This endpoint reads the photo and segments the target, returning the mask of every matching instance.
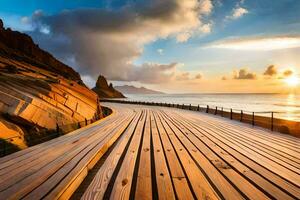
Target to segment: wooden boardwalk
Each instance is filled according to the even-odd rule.
[[[271,132],[214,116],[192,111],[150,106],[104,103],[114,111],[112,115],[102,120],[64,136],[10,155],[0,159],[0,199],[69,199],[93,167],[106,152],[106,157],[102,162],[92,180],[81,195],[81,199],[210,199],[300,199],[300,139],[287,135]]]

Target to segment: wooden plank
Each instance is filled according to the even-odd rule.
[[[300,178],[295,172],[291,171],[267,158],[263,156],[252,151],[248,148],[244,146],[240,145],[240,143],[236,141],[233,141],[223,135],[222,133],[208,127],[204,127],[214,132],[215,133],[214,135],[226,143],[230,145],[230,146],[249,158],[253,160],[263,166],[268,166],[268,169],[281,176],[288,180],[296,185],[300,185]]]
[[[263,178],[265,177],[260,176],[251,169],[249,168],[219,147],[214,143],[205,137],[198,137],[194,134],[199,131],[195,129],[181,120],[176,120],[176,118],[172,118],[174,124],[175,123],[185,134],[197,147],[200,147],[203,154],[207,156],[211,161],[211,162],[215,163],[222,168],[227,165],[228,165],[246,177],[247,177],[248,181],[252,183],[252,184],[256,184],[271,196],[276,199],[293,199],[296,197],[290,196],[275,185]],[[230,181],[233,177],[230,172],[227,176]],[[220,159],[225,159],[223,160],[227,162],[224,165]],[[226,172],[228,170],[224,169],[226,170],[221,170]],[[244,187],[238,187],[239,189]],[[247,174],[244,173],[247,172]],[[252,195],[254,194],[249,194]]]
[[[170,121],[166,119],[166,116],[162,116],[162,117],[166,123],[166,126],[170,126],[169,127],[185,147],[190,154],[195,160],[198,164],[199,167],[206,175],[219,191],[225,199],[242,199],[244,198],[234,187],[232,183],[234,183],[240,191],[244,193],[248,198],[253,199],[257,199],[268,198],[264,194],[250,184],[241,176],[230,167],[227,163],[223,162],[221,158],[215,155],[211,152],[207,151],[201,146],[195,146],[191,141],[195,142],[194,140],[190,140],[186,139],[192,134],[187,133],[185,135],[175,126]],[[214,157],[209,160],[206,156],[210,155]],[[172,114],[168,113],[168,117],[172,118]],[[230,182],[223,176],[226,176],[232,182]]]
[[[229,127],[238,127],[242,128],[245,132],[256,135],[260,137],[266,138],[267,141],[274,140],[274,139],[278,141],[278,143],[286,142],[291,143],[297,147],[299,143],[299,138],[294,137],[294,136],[271,131],[263,128],[258,127],[254,127],[251,125],[244,123],[240,123],[239,121],[229,120],[229,119],[218,116],[210,115],[205,114],[207,113],[196,112],[185,110],[172,109],[174,110],[171,110],[177,113],[176,114],[183,115],[187,118],[187,114],[189,119],[194,119],[198,120],[201,119],[205,119],[205,121],[212,121],[216,124],[220,123]]]
[[[121,156],[124,151],[127,144],[132,136],[134,132],[134,130],[137,125],[138,121],[140,118],[140,114],[136,116],[134,120],[131,124],[129,128],[122,136],[118,142],[118,143],[109,156],[95,176],[92,182],[89,186],[85,192],[82,197],[83,200],[96,199],[103,199],[104,194],[110,181],[114,171],[119,161]]]
[[[300,197],[299,183],[300,175],[297,139],[276,134],[274,136],[268,132],[265,136],[263,130],[254,129],[225,120],[194,112],[158,107],[138,105],[125,105],[111,103],[107,105],[115,110],[114,115],[108,119],[65,136],[14,154],[0,160],[0,199],[10,198],[17,199],[21,198],[30,199],[68,199],[83,180],[89,171],[115,141],[120,138],[101,167],[95,178],[84,195],[83,199],[100,199],[110,193],[110,199],[121,198],[151,199],[155,198],[166,199],[197,199],[209,198],[236,199],[240,198],[259,199],[275,198],[280,199],[296,199]],[[148,110],[138,119],[137,115],[144,109]],[[108,188],[109,182],[112,187]]]
[[[185,171],[195,194],[198,199],[216,199],[220,198],[209,182],[205,176],[199,169],[184,147],[176,137],[171,129],[166,125],[165,121],[161,119],[158,114],[158,117],[161,123],[167,134],[168,138],[172,144]]]
[[[158,131],[153,114],[152,110],[151,112],[151,132],[153,144],[154,157],[155,169],[155,175],[157,187],[158,194],[158,198],[163,200],[176,199],[176,195],[175,195],[170,175],[163,150]]]
[[[111,136],[113,137],[109,137],[108,140],[103,141],[104,146],[103,144],[102,146],[98,145],[98,147],[94,148],[92,152],[89,154],[93,155],[92,160],[88,157],[90,156],[86,156],[77,164],[76,164],[74,169],[56,186],[54,190],[53,190],[47,195],[45,199],[54,199],[59,197],[59,199],[69,199],[74,191],[76,190],[79,185],[80,185],[81,181],[80,182],[76,181],[79,179],[80,181],[80,172],[86,169],[89,170],[94,166],[95,162],[95,158],[96,156],[97,162],[108,149],[117,139],[124,131],[127,127],[131,121],[130,119],[127,124],[125,122],[122,126],[121,124],[121,129],[117,130],[118,131]],[[57,177],[61,177],[58,174]],[[36,192],[39,193],[39,191]]]
[[[152,199],[152,191],[151,170],[151,154],[150,154],[152,150],[150,146],[150,111],[148,111],[147,115],[144,130],[143,139],[141,149],[139,166],[137,178],[136,188],[135,195],[135,199]]]
[[[269,165],[265,163],[269,163],[270,167],[273,167],[269,169],[277,169],[274,171],[276,171],[282,175],[282,176],[287,178],[287,180],[289,176],[296,185],[300,180],[300,179],[296,177],[294,177],[296,172],[288,170],[288,169],[280,164],[277,163],[272,160],[269,159],[270,156],[266,157],[257,153],[250,148],[241,145],[242,142],[236,140],[232,141],[232,139],[227,138],[225,133],[224,135],[224,130],[217,130],[213,128],[210,126],[206,125],[206,122],[201,121],[197,121],[203,126],[205,126],[211,130],[218,134],[222,137],[228,140],[240,148],[242,148],[246,150],[243,152],[247,152],[247,155],[256,157],[254,159],[259,161],[262,162],[262,165]],[[288,168],[293,168],[295,171],[296,169],[291,166]],[[221,135],[219,134],[222,133]]]
[[[1,191],[6,187],[15,183],[22,180],[25,177],[27,177],[36,172],[40,169],[44,167],[48,163],[50,163],[56,159],[57,157],[65,155],[65,151],[69,152],[77,148],[82,145],[86,145],[86,141],[95,136],[99,137],[97,136],[104,137],[105,135],[106,134],[100,135],[96,133],[100,130],[93,132],[93,135],[88,135],[84,137],[74,140],[73,139],[67,143],[61,143],[60,146],[55,148],[51,147],[50,150],[47,150],[45,155],[50,155],[45,160],[43,155],[40,155],[37,159],[33,160],[30,160],[17,168],[12,168],[10,172],[10,167],[2,171],[9,171],[9,173],[5,173],[1,175],[1,179],[0,183],[4,183],[0,185],[0,191]],[[111,123],[110,128],[114,127],[117,124]],[[14,177],[13,179],[10,177]]]
[[[269,131],[264,131],[256,127],[252,127],[252,129],[246,125],[242,124],[238,124],[232,121],[227,122],[229,123],[223,123],[227,121],[218,118],[216,117],[210,117],[206,116],[205,118],[205,122],[211,124],[215,126],[222,127],[225,129],[233,131],[238,133],[237,135],[249,137],[254,141],[257,141],[270,146],[274,148],[279,149],[283,152],[287,154],[289,153],[290,154],[299,159],[300,155],[300,151],[298,147],[296,146],[299,146],[300,139],[296,138],[294,138],[295,143],[293,144],[286,144],[277,140],[274,141],[274,136],[276,139],[276,134],[277,133],[273,132],[275,134],[270,135]],[[288,137],[286,134],[284,138],[282,133],[281,135],[282,135],[281,139],[287,139]],[[264,133],[265,135],[261,134]],[[265,136],[268,135],[269,137]]]
[[[27,162],[28,158],[30,158],[45,150],[47,150],[48,149],[44,147],[52,148],[50,147],[58,147],[55,145],[61,145],[61,143],[69,141],[72,137],[75,140],[79,137],[83,135],[87,135],[88,133],[84,131],[86,131],[91,132],[103,127],[113,121],[119,118],[121,116],[117,115],[116,115],[115,111],[113,114],[94,123],[80,129],[73,131],[73,132],[58,138],[56,138],[47,142],[39,144],[34,146],[4,157],[0,159],[0,170],[4,168],[9,166],[13,166],[17,163],[19,163],[23,161]],[[42,155],[38,155],[39,158]],[[78,135],[76,136],[74,138],[74,135]]]
[[[144,113],[141,119],[140,118],[141,123],[139,123],[136,129],[133,137],[127,152],[123,161],[121,167],[114,184],[113,187],[111,194],[110,199],[129,199],[131,188],[133,178],[134,170],[136,164],[136,160],[138,155],[138,150],[140,145],[141,139],[143,133],[143,129],[147,115]]]
[[[234,124],[236,123],[231,124],[225,123],[227,124],[222,123],[222,126],[227,128],[229,129],[233,128],[233,129],[237,128],[238,129],[243,129],[245,133],[255,136],[257,139],[266,141],[270,141],[275,144],[281,146],[286,147],[293,148],[293,150],[297,150],[297,147],[299,143],[299,138],[297,138],[293,137],[293,136],[275,132],[271,132],[268,130],[262,128],[256,127],[243,126],[243,124]]]
[[[179,199],[194,199],[193,193],[192,192],[189,186],[189,184],[185,174],[182,168],[178,158],[172,145],[169,140],[167,135],[158,117],[154,114],[155,121],[157,126],[164,153],[166,157],[172,179],[172,180],[176,194]]]
[[[47,194],[46,199],[55,199],[59,198],[61,199],[65,199],[69,198],[79,185],[85,176],[86,176],[88,169],[94,165],[90,163],[96,158],[98,161],[102,156],[112,144],[123,132],[130,122],[132,120],[129,118],[126,123],[122,123],[114,129],[100,142],[95,146],[91,146],[91,149],[85,154],[81,153],[75,157],[64,166],[61,168],[46,181],[29,194],[25,199],[37,199],[42,198],[42,194]],[[52,191],[51,188],[55,188]]]
[[[98,143],[102,141],[101,136],[103,139],[103,135],[100,135],[100,139],[98,136],[98,139],[92,137],[88,139],[85,143],[87,145],[82,145],[77,148],[73,151],[69,152],[67,152],[62,156],[60,156],[52,162],[51,162],[47,165],[46,165],[41,169],[33,174],[25,177],[16,184],[13,185],[5,190],[0,192],[0,196],[2,196],[13,195],[15,198],[24,196],[25,195],[36,187],[37,187],[49,178],[53,174],[59,169],[79,154],[83,155],[87,153],[90,149]]]
[[[244,139],[241,135],[237,136],[231,132],[225,129],[220,129],[214,126],[210,126],[216,128],[214,129],[218,130],[223,133],[224,137],[225,136],[232,141],[236,141],[237,142],[241,145],[258,154],[266,157],[270,160],[277,163],[278,164],[296,173],[300,173],[300,164],[291,160],[283,155],[281,155],[280,151],[276,151],[276,148],[269,148],[271,147],[265,144],[261,145],[260,145],[255,142],[255,140],[248,139]]]
[[[214,132],[202,126],[199,126],[199,124],[189,121],[188,121],[184,118],[181,117],[180,119],[189,123],[195,127],[195,129],[199,131],[200,132],[193,132],[199,137],[206,137],[212,141],[216,144],[235,158],[266,179],[277,185],[279,187],[287,191],[291,194],[296,197],[300,196],[300,194],[299,187],[296,186],[285,179],[284,179],[263,166],[258,164],[255,160],[252,160],[233,148],[232,148],[231,144],[227,144],[223,141],[216,137]],[[251,174],[251,171],[244,171],[244,175]]]
[[[246,134],[244,130],[240,129],[241,130],[233,129],[227,129],[227,127],[223,127],[220,123],[216,124],[212,122],[205,121],[205,123],[209,123],[210,126],[227,133],[234,138],[238,137],[239,141],[242,141],[249,144],[250,143],[256,150],[260,150],[264,151],[270,155],[273,156],[278,157],[278,158],[283,160],[286,162],[291,164],[291,166],[295,165],[298,169],[300,166],[300,153],[298,158],[297,155],[291,156],[293,155],[288,154],[288,152],[293,151],[294,153],[294,150],[288,149],[279,145],[275,145],[277,144],[270,141],[272,140],[266,141],[262,140],[258,138],[252,134]]]

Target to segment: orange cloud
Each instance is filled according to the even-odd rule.
[[[274,65],[270,65],[266,70],[264,73],[264,75],[271,76],[277,75],[277,69]]]
[[[248,69],[244,68],[242,69],[238,70],[240,71],[235,71],[234,74],[233,79],[249,79],[251,80],[256,79],[256,74],[251,72],[248,72]]]
[[[286,69],[283,73],[284,76],[287,77],[293,75],[293,71],[289,69],[287,71]]]

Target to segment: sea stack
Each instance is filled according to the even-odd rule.
[[[108,84],[108,83],[105,77],[101,75],[100,74],[97,80],[96,85],[92,90],[97,93],[100,98],[125,98],[125,96],[120,92],[115,89],[114,88],[112,83]]]

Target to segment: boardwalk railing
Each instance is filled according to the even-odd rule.
[[[256,112],[245,110],[236,109],[217,106],[213,106],[202,104],[198,104],[197,106],[190,104],[177,104],[171,103],[153,102],[139,101],[123,100],[103,99],[102,102],[111,102],[129,104],[136,104],[154,106],[172,107],[175,108],[195,111],[208,113],[210,114],[217,115],[237,121],[250,124],[253,126],[263,127],[271,130],[272,131],[277,131],[283,133],[295,135],[299,135],[300,126],[300,122],[293,121],[277,118],[275,118],[275,114],[281,114],[286,112],[282,112],[266,111],[262,112],[256,111]]]

